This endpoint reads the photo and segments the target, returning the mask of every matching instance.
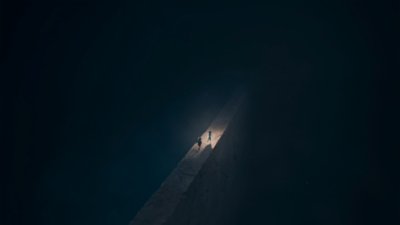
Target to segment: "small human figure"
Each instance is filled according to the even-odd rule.
[[[210,131],[212,130],[208,131],[208,140],[210,143],[212,135],[212,131]]]
[[[197,143],[199,148],[199,150],[200,150],[202,142],[201,137],[198,137]]]

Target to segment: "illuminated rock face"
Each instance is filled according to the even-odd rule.
[[[187,199],[187,192],[194,183],[193,182],[208,159],[213,151],[218,149],[220,139],[225,136],[225,131],[236,113],[244,98],[242,94],[231,97],[233,98],[228,102],[217,117],[211,124],[207,130],[201,135],[202,142],[200,146],[196,143],[192,146],[188,152],[162,184],[160,187],[146,203],[131,222],[130,225],[153,225],[166,224],[170,223],[171,218],[176,215],[175,212],[178,206]],[[209,131],[211,131],[211,140],[209,140]]]
[[[244,175],[243,164],[246,151],[248,146],[244,144],[244,134],[246,122],[246,118],[243,114],[247,107],[243,104],[233,118],[213,151],[197,175],[188,189],[184,194],[184,198],[180,201],[174,212],[168,220],[166,225],[236,225],[238,212],[241,208],[241,198],[244,187],[243,179]]]

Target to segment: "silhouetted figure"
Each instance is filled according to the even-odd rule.
[[[197,143],[200,150],[202,142],[201,137],[199,137],[197,141]]]
[[[211,129],[208,133],[208,141],[211,141],[212,133]]]

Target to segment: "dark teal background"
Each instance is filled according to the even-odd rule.
[[[284,155],[302,173],[299,177],[317,181],[310,195],[293,195],[325,200],[338,217],[332,224],[397,224],[400,209],[398,151],[398,72],[398,3],[387,1],[267,1],[251,4],[204,2],[197,4],[187,2],[111,1],[27,1],[1,1],[1,69],[1,157],[1,198],[0,225],[39,224],[43,225],[58,224],[127,224],[176,164],[196,138],[208,125],[236,87],[245,87],[249,94],[250,116],[247,131],[249,146],[262,149],[264,137],[274,137],[283,142],[286,135],[303,140],[309,148],[309,157],[290,158]],[[308,224],[313,220],[307,217],[307,199],[301,199],[290,206],[291,198],[277,198],[268,206],[260,194],[269,185],[263,180],[249,179],[247,186],[260,188],[243,203],[243,218],[251,217],[252,224],[263,224],[265,211],[303,214],[307,219],[281,220],[272,216],[268,224]],[[249,170],[257,178],[268,171],[268,166]],[[264,154],[253,161],[263,165]],[[248,212],[248,207],[253,204],[259,211]],[[333,196],[327,197],[325,190],[332,190]],[[290,151],[291,145],[286,143],[282,148]],[[297,175],[290,177],[295,186]],[[305,193],[300,185],[297,191]],[[334,183],[338,188],[329,189]]]

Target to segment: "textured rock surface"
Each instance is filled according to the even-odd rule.
[[[152,224],[150,225],[166,224],[174,213],[177,207],[185,207],[185,203],[180,204],[181,201],[185,202],[188,196],[192,195],[194,191],[189,191],[196,177],[206,162],[213,151],[219,148],[219,141],[221,137],[225,136],[224,132],[230,123],[242,101],[243,97],[242,95],[235,95],[226,105],[210,126],[202,135],[203,144],[200,147],[195,143],[182,160],[148,201],[138,213],[130,225],[145,225]],[[208,131],[212,130],[212,140],[208,142]],[[201,189],[205,186],[201,185]],[[217,179],[220,179],[219,174]],[[199,184],[193,184],[196,186]]]

